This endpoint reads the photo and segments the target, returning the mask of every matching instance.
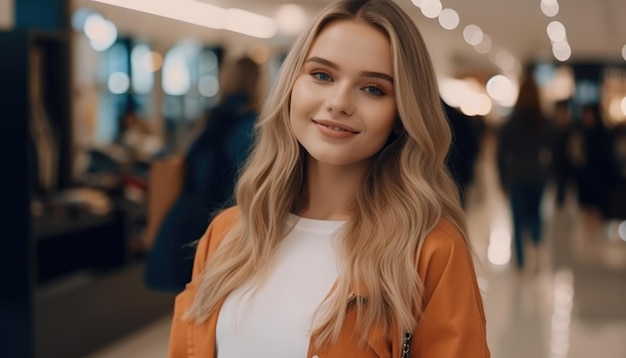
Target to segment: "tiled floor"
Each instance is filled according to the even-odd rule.
[[[505,197],[497,184],[493,159],[495,142],[488,137],[478,167],[479,176],[468,194],[468,219],[470,234],[476,253],[479,280],[484,296],[488,327],[488,338],[493,358],[626,358],[626,243],[618,238],[617,229],[618,222],[598,228],[591,237],[588,233],[594,229],[585,227],[573,199],[561,210],[554,210],[552,190],[546,190],[543,210],[546,221],[543,247],[528,259],[537,263],[539,269],[537,273],[528,272],[518,273],[510,267],[510,214]],[[166,356],[170,316],[88,358],[146,357],[155,358]]]

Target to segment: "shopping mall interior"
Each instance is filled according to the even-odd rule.
[[[170,224],[189,182],[190,159],[210,122],[229,89],[224,83],[235,59],[248,58],[260,69],[255,88],[260,103],[270,91],[292,44],[332,0],[85,0],[0,0],[0,145],[3,169],[0,202],[3,231],[0,247],[0,340],[4,357],[70,358],[167,357],[175,295],[183,288],[178,277],[168,277],[154,250],[178,224]],[[625,0],[536,0],[393,0],[413,19],[422,34],[433,63],[441,98],[446,105],[454,135],[451,153],[457,153],[469,175],[460,183],[476,271],[486,315],[488,343],[492,358],[626,358],[626,20]],[[526,262],[519,267],[515,209],[523,199],[503,174],[505,141],[500,140],[517,104],[526,74],[538,89],[542,116],[555,133],[568,133],[562,143],[552,137],[548,152],[541,150],[537,160],[549,170],[539,185],[538,225],[519,235]],[[587,116],[596,115],[596,131],[586,133]],[[199,214],[203,231],[212,213],[205,209]],[[184,259],[189,263],[193,254],[186,241]],[[512,142],[528,144],[536,139],[514,137]],[[560,117],[559,106],[564,106],[568,118]],[[463,121],[456,128],[453,117]],[[170,240],[170,252],[178,241]]]

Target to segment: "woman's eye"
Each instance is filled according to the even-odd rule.
[[[364,91],[368,93],[369,94],[376,96],[383,96],[385,93],[379,88],[375,86],[368,86],[364,88]]]
[[[327,73],[321,72],[316,72],[311,75],[314,77],[318,80],[323,81],[329,81],[333,79]]]

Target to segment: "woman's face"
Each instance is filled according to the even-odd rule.
[[[327,25],[320,33],[314,42],[293,87],[291,98],[290,119],[293,131],[301,145],[305,148],[312,159],[323,163],[340,166],[363,164],[383,147],[392,132],[397,113],[397,109],[394,89],[392,49],[388,38],[380,31],[365,23],[351,20],[340,20]]]

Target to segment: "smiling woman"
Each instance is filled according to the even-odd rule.
[[[344,0],[327,7],[295,44],[284,63],[258,122],[257,143],[237,183],[236,204],[216,217],[198,243],[192,280],[177,298],[170,343],[170,357],[380,357],[490,357],[485,335],[485,319],[466,232],[466,226],[456,187],[444,166],[452,136],[441,106],[430,56],[413,21],[391,0]]]
[[[322,30],[313,44],[308,57],[296,79],[291,96],[290,119],[294,134],[310,156],[308,167],[318,167],[326,164],[346,166],[351,171],[360,171],[359,176],[363,176],[369,165],[369,159],[382,148],[390,136],[397,114],[396,102],[393,87],[393,69],[391,45],[385,33],[361,21],[345,20],[333,22]]]

